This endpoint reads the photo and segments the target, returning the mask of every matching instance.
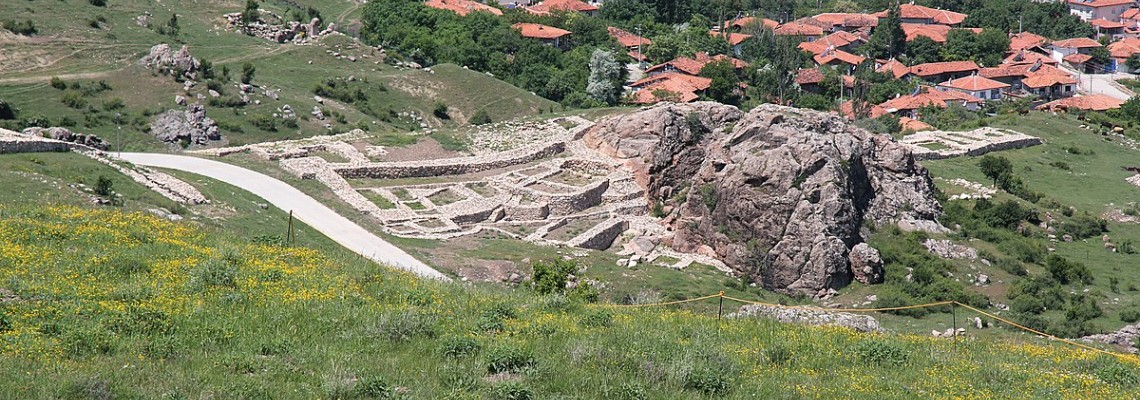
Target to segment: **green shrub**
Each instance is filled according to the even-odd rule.
[[[50,81],[50,86],[58,90],[63,90],[67,89],[67,85],[62,79],[57,76],[53,76]]]
[[[490,116],[486,111],[481,109],[475,112],[475,113],[468,122],[472,125],[482,125],[489,124],[493,122]]]
[[[1140,384],[1140,376],[1131,368],[1115,359],[1102,361],[1101,366],[1094,371],[1094,375],[1103,382],[1124,387],[1134,387]]]
[[[78,91],[71,89],[64,91],[61,95],[60,101],[65,105],[71,108],[76,109],[82,109],[86,107],[87,103],[82,94]]]
[[[683,386],[685,389],[692,390],[708,395],[722,395],[728,393],[731,388],[731,383],[728,371],[711,366],[699,366],[685,373]]]
[[[71,357],[79,357],[97,354],[111,354],[115,348],[112,336],[105,330],[97,328],[81,328],[65,331],[60,337],[60,346],[63,350],[65,354]]]
[[[864,340],[853,346],[852,352],[863,362],[870,365],[883,366],[900,366],[906,362],[908,355],[904,348],[895,343],[879,338],[873,338]]]
[[[440,102],[436,102],[433,109],[433,114],[438,118],[446,120],[446,119],[450,119],[448,106],[444,103]]]
[[[463,336],[458,337],[448,337],[441,341],[440,352],[446,357],[458,357],[473,354],[477,352],[481,349],[481,344],[474,338]]]
[[[1081,263],[1070,261],[1059,255],[1055,254],[1050,254],[1046,260],[1046,269],[1052,277],[1062,284],[1065,284],[1078,282],[1086,284],[1091,284],[1094,278],[1088,268]]]
[[[402,311],[394,313],[385,313],[380,316],[372,333],[383,337],[392,342],[399,342],[421,337],[434,338],[437,334],[438,317],[411,311]]]
[[[242,84],[250,84],[255,74],[256,70],[255,66],[252,64],[247,62],[242,65],[241,77],[240,79]]]
[[[568,296],[572,300],[589,303],[596,303],[600,297],[600,292],[592,285],[586,281],[581,281],[574,288],[569,291]]]
[[[497,400],[530,400],[535,398],[535,396],[531,390],[531,389],[518,382],[503,382],[494,386],[493,393],[493,398]]]
[[[277,132],[276,119],[269,115],[257,115],[249,119],[249,122],[256,127],[261,130],[269,132]]]
[[[110,196],[114,193],[113,188],[113,181],[109,178],[103,175],[99,175],[97,179],[96,184],[94,188],[94,193],[100,196],[106,197]]]
[[[555,259],[549,262],[537,262],[533,264],[533,270],[532,285],[535,291],[540,294],[547,295],[552,294],[565,293],[569,275],[577,271],[578,267],[577,264],[571,261],[560,259]]]
[[[17,116],[18,110],[9,103],[3,100],[0,100],[0,120],[14,120]]]
[[[1024,276],[1028,275],[1028,271],[1021,262],[1015,259],[1003,257],[996,260],[994,264],[1001,270],[1016,276]]]
[[[1077,239],[1083,239],[1097,236],[1107,231],[1107,221],[1101,218],[1097,218],[1086,214],[1074,217],[1067,221],[1063,222],[1057,230],[1059,234],[1068,234]]]
[[[232,261],[227,259],[210,259],[190,271],[190,286],[193,291],[200,291],[208,289],[212,287],[237,288],[238,263]]]
[[[513,345],[504,344],[490,349],[487,354],[486,358],[488,367],[487,368],[488,373],[494,374],[499,373],[516,373],[534,367],[536,363],[534,356],[528,351]]]
[[[37,34],[39,32],[31,20],[26,20],[22,22],[11,20],[3,22],[2,27],[17,35],[30,36]]]
[[[1049,164],[1049,165],[1059,169],[1066,170],[1071,170],[1071,168],[1066,162],[1062,161],[1055,161]]]
[[[1134,323],[1140,320],[1140,311],[1133,309],[1128,309],[1130,310],[1125,310],[1120,313],[1120,321],[1127,323]]]
[[[786,365],[793,357],[792,351],[785,346],[778,343],[764,349],[763,352],[764,358],[767,363],[778,366]]]
[[[13,325],[5,309],[0,309],[0,333],[8,332],[13,329]]]
[[[612,326],[613,314],[610,310],[604,309],[596,309],[586,312],[580,321],[583,326],[587,328],[602,328]]]

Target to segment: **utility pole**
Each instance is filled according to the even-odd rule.
[[[119,158],[122,158],[122,153],[121,130],[121,113],[117,112],[116,115],[117,133],[116,138],[117,144],[116,146],[119,154]]]
[[[642,41],[643,41],[641,24],[637,25],[638,44],[637,48],[638,62],[638,68],[644,71],[644,64],[643,60],[644,58],[642,52]]]

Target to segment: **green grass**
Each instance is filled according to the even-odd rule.
[[[411,398],[497,398],[505,391],[528,392],[535,398],[573,397],[578,398],[910,398],[919,391],[935,397],[998,396],[1007,393],[1037,398],[1125,398],[1136,389],[1137,362],[1131,358],[1119,361],[1043,342],[949,341],[917,336],[865,335],[842,329],[781,324],[767,319],[719,320],[703,309],[611,309],[519,290],[421,281],[339,252],[252,244],[246,239],[198,230],[185,223],[170,223],[143,215],[56,206],[5,206],[0,224],[4,286],[21,299],[3,306],[8,326],[0,335],[7,345],[0,349],[0,397],[139,397],[310,398],[369,397],[378,393]],[[497,373],[510,373],[507,384],[490,378]]]

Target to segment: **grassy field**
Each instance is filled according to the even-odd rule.
[[[399,69],[379,61],[381,53],[346,36],[329,36],[312,45],[278,44],[226,30],[222,14],[241,11],[246,2],[230,0],[177,3],[177,7],[138,0],[109,1],[107,7],[95,7],[84,1],[31,0],[5,14],[2,19],[33,21],[40,33],[29,38],[0,32],[0,44],[8,51],[0,60],[0,98],[21,110],[18,119],[46,119],[50,125],[65,125],[80,132],[97,134],[118,148],[142,152],[178,148],[159,143],[144,131],[151,115],[178,107],[174,102],[175,95],[186,95],[189,99],[209,93],[204,81],[187,92],[173,78],[156,75],[134,64],[155,44],[188,45],[193,56],[211,62],[217,75],[228,68],[229,78],[219,78],[223,99],[237,96],[237,81],[245,62],[256,68],[252,83],[263,88],[281,91],[277,100],[263,95],[260,89],[250,98],[258,103],[237,107],[208,107],[207,115],[218,121],[226,144],[236,145],[271,140],[291,139],[328,133],[327,124],[336,132],[365,127],[387,143],[409,143],[408,134],[422,129],[416,115],[434,129],[459,126],[477,111],[486,111],[494,121],[562,110],[558,105],[486,75],[453,65],[437,65],[431,71]],[[285,15],[290,3],[319,10],[324,18],[349,27],[359,12],[359,4],[351,1],[316,0],[296,2],[262,1],[260,8]],[[359,90],[363,98],[348,104],[331,98],[319,105],[314,98],[315,87],[331,80],[353,92]],[[284,105],[290,105],[300,118],[295,128],[278,119],[275,127],[252,122],[269,119]],[[176,37],[159,34],[154,27],[164,24],[177,9],[180,32]],[[53,76],[78,89],[58,90],[48,83]],[[136,17],[150,11],[152,28],[136,25]],[[442,118],[432,114],[439,103],[447,106],[448,115]],[[86,93],[76,101],[65,104],[65,96],[74,91]],[[314,106],[320,107],[327,119],[309,118]],[[104,82],[104,91],[84,90]]]
[[[765,319],[719,320],[705,313],[675,308],[616,308],[587,304],[560,296],[539,296],[528,290],[424,282],[341,253],[251,243],[249,239],[204,232],[184,223],[171,223],[148,215],[51,205],[3,206],[0,210],[1,281],[7,294],[0,338],[0,398],[629,398],[1047,398],[1118,399],[1136,393],[1139,362],[1077,351],[1049,343],[972,340],[950,341],[907,335],[865,335],[842,329],[779,324]]]

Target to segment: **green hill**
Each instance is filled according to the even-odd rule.
[[[787,325],[764,319],[717,320],[711,300],[690,306],[622,308],[587,303],[579,296],[541,295],[524,288],[426,282],[359,259],[312,235],[301,238],[313,247],[283,247],[251,234],[271,228],[220,226],[208,220],[171,222],[145,214],[62,205],[34,205],[26,200],[0,205],[0,311],[0,397],[15,398],[794,398],[1126,398],[1137,393],[1139,361],[1132,357],[1117,358],[1025,338],[1003,341],[964,338],[956,341],[911,335],[862,334],[842,328]],[[43,159],[60,166],[54,155],[3,156],[10,170],[49,181],[52,174],[90,176],[100,167],[79,167],[68,172],[41,170]],[[238,208],[250,208],[237,190],[201,180],[212,196]],[[151,199],[120,180],[115,189],[128,195],[127,207],[146,208]],[[268,224],[282,219],[278,210],[254,218]]]

